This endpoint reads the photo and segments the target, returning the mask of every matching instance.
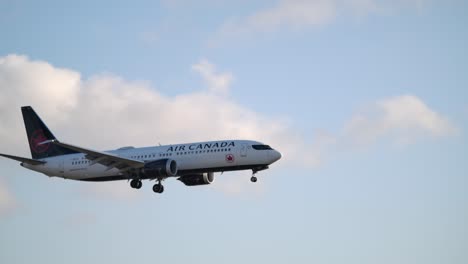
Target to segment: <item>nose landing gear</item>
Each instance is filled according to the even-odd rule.
[[[258,172],[262,170],[268,169],[268,166],[258,166],[260,167],[256,167],[252,169],[252,175],[250,179],[253,183],[257,182],[257,177],[254,175]]]
[[[252,170],[252,175],[250,181],[251,179],[252,184],[253,183],[257,182],[257,177],[254,175],[259,171],[255,169]]]

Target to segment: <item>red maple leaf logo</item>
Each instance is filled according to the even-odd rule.
[[[44,134],[43,131],[44,130],[39,129],[35,131],[34,131],[30,139],[31,145],[32,150],[36,153],[42,153],[48,150],[50,146],[50,143],[40,145],[42,144],[39,143],[46,141],[47,139]]]
[[[229,163],[233,163],[234,161],[234,155],[232,154],[227,154],[226,157],[226,161]]]

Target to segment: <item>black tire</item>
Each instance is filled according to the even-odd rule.
[[[142,181],[138,180],[135,188],[138,189],[140,189],[142,186]]]
[[[136,179],[134,179],[130,181],[130,186],[133,188],[137,188],[138,180]]]
[[[162,193],[164,190],[164,186],[160,184],[155,184],[153,187],[153,191],[156,193]]]
[[[251,182],[255,183],[256,181],[257,183],[257,178],[254,176],[251,177]]]

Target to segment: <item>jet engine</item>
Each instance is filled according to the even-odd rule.
[[[177,179],[182,182],[187,186],[189,186],[206,185],[212,183],[214,180],[214,173],[212,172],[208,172],[210,173],[197,174],[185,175]]]
[[[176,175],[178,170],[176,161],[171,159],[161,159],[159,160],[151,161],[144,164],[143,171],[143,173],[146,177],[151,178],[157,178],[162,177],[175,176]]]

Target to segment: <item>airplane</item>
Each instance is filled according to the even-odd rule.
[[[142,180],[152,180],[156,181],[152,188],[155,193],[161,193],[165,190],[162,181],[173,176],[187,186],[207,185],[214,182],[214,173],[221,172],[243,170],[252,170],[251,182],[257,182],[256,173],[269,168],[271,164],[279,160],[282,156],[280,152],[263,143],[250,140],[224,140],[146,147],[137,148],[130,146],[107,151],[98,151],[62,142],[56,138],[36,113],[31,106],[23,106],[21,109],[28,139],[32,159],[0,153],[1,156],[21,162],[22,167],[53,177],[83,181],[104,181],[125,180],[129,181],[132,188],[139,190],[142,186]]]

